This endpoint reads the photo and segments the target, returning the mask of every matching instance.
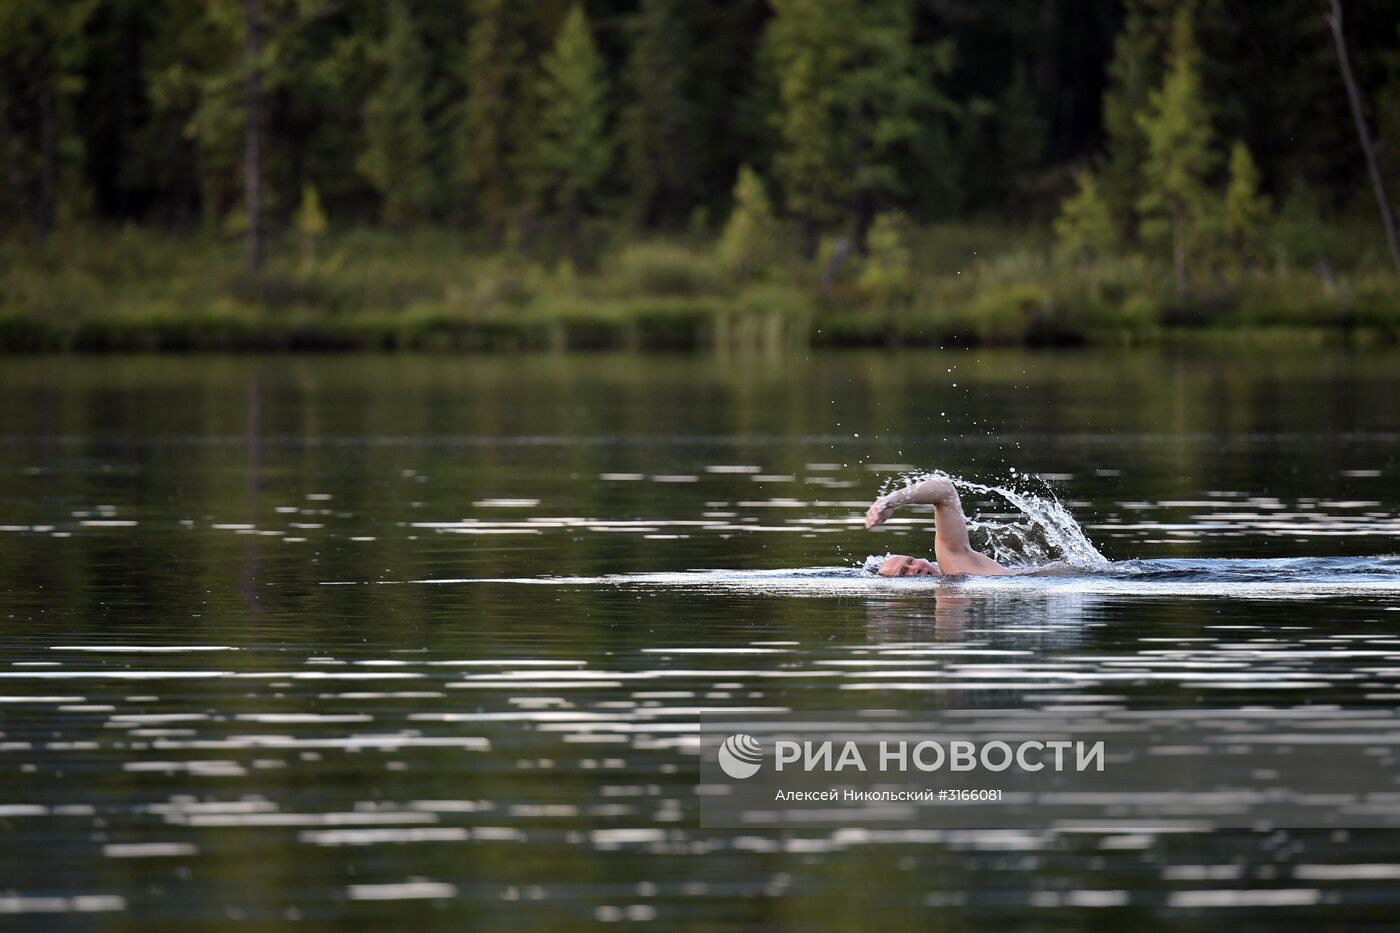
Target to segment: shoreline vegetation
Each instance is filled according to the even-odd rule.
[[[1219,267],[1206,282],[1178,294],[1169,268],[1139,256],[1069,260],[1042,230],[946,223],[884,236],[877,226],[868,255],[836,262],[832,243],[825,246],[826,262],[806,262],[796,247],[775,250],[762,270],[725,258],[726,242],[696,235],[628,241],[620,234],[597,230],[597,253],[580,264],[538,261],[521,251],[489,251],[452,229],[420,229],[400,235],[368,227],[293,245],[257,276],[247,273],[240,244],[226,240],[162,235],[134,228],[56,234],[45,244],[0,244],[0,352],[379,350],[752,349],[815,347],[1148,344],[1227,341],[1394,344],[1400,340],[1400,282],[1375,254],[1344,268],[1294,258],[1285,236],[1274,244],[1270,265]],[[1360,217],[1355,227],[1309,228],[1310,247],[1325,239],[1341,254],[1369,240]]]
[[[1285,0],[1241,16],[1231,3],[1124,0],[1069,17],[1040,2],[950,7],[920,0],[808,0],[699,4],[678,0],[398,1],[220,0],[175,5],[17,0],[0,5],[0,351],[694,348],[1126,344],[1221,340],[1396,343],[1400,338],[1400,245],[1389,197],[1400,188],[1400,32],[1383,6]]]

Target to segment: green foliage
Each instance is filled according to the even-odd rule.
[[[603,61],[596,46],[582,4],[573,5],[566,16],[549,53],[544,58],[536,92],[539,103],[538,123],[531,141],[529,160],[533,192],[540,203],[564,212],[574,224],[585,210],[597,204],[614,157],[613,139],[608,130],[608,85]]]
[[[1289,321],[1322,315],[1334,327],[1370,320],[1358,307],[1387,307],[1376,239],[1346,213],[1366,184],[1318,1],[1127,0],[1067,14],[1063,3],[948,4],[916,0],[754,0],[716,5],[674,0],[599,2],[252,0],[146,3],[135,0],[0,0],[0,249],[17,244],[0,276],[0,306],[50,322],[104,318],[109,299],[122,307],[107,335],[171,329],[187,307],[210,321],[255,329],[262,313],[386,320],[428,340],[460,318],[550,317],[552,300],[616,331],[649,304],[667,309],[665,330],[722,295],[736,319],[781,305],[785,318],[844,316],[861,339],[923,339],[935,331],[976,335],[1006,307],[1020,308],[1015,339],[1066,339],[1169,322],[1246,320],[1240,304],[1257,296]],[[1392,198],[1400,192],[1400,36],[1385,4],[1349,4],[1349,35]],[[240,276],[218,236],[246,233],[249,175],[258,177],[270,247],[265,276]],[[796,264],[786,236],[800,225],[806,257],[824,241],[849,243],[839,270]],[[1047,225],[1066,166],[1095,165]],[[188,264],[158,237],[141,240],[140,228],[172,230],[194,245]],[[1231,153],[1227,182],[1211,133],[1249,143]],[[1099,128],[1093,119],[1109,46],[1113,50]],[[246,114],[252,77],[262,87],[257,125]],[[1293,191],[1276,220],[1262,191]],[[54,251],[20,249],[52,225]],[[109,247],[153,281],[96,255]],[[644,238],[662,230],[677,238],[650,249]],[[136,224],[136,249],[114,228]],[[257,135],[260,170],[246,164]],[[1006,299],[1039,290],[1043,303]],[[1217,274],[1248,261],[1250,275]],[[424,222],[461,223],[448,234]],[[249,16],[260,45],[249,51]]]
[[[302,197],[295,219],[295,225],[302,241],[303,264],[309,267],[314,265],[317,260],[319,243],[328,230],[328,223],[321,205],[321,199],[315,186],[308,182],[303,186]]]
[[[914,44],[914,4],[908,0],[878,0],[860,5],[852,15],[856,24],[846,37],[851,47],[847,70],[838,83],[840,123],[851,136],[850,175],[856,211],[855,246],[862,248],[863,226],[879,208],[894,204],[907,195],[909,176],[917,171],[928,171],[932,166],[909,164],[920,161],[917,145],[926,126],[939,123],[937,117],[953,109],[938,87],[937,78],[950,66],[950,48],[942,45],[921,50]],[[1017,142],[1028,142],[1023,135]]]
[[[1077,191],[1062,203],[1061,211],[1054,223],[1057,246],[1062,255],[1074,260],[1101,258],[1112,254],[1116,249],[1119,236],[1109,206],[1101,195],[1095,176],[1086,170],[1076,175]]]
[[[836,109],[839,98],[835,77],[845,69],[850,53],[849,40],[853,7],[851,0],[773,0],[774,15],[765,37],[780,96],[780,109],[774,117],[782,144],[773,166],[782,186],[786,208],[801,219],[806,229],[807,250],[815,246],[815,229],[836,217],[849,185],[848,161],[843,150],[848,140],[838,127]]]
[[[1134,221],[1142,191],[1142,166],[1148,155],[1148,144],[1140,118],[1149,109],[1151,91],[1160,83],[1163,39],[1159,0],[1129,0],[1124,24],[1114,43],[1114,53],[1109,68],[1109,86],[1103,97],[1103,126],[1107,144],[1107,159],[1102,172],[1103,194],[1121,230],[1135,234]]]
[[[1011,83],[1002,96],[996,109],[997,125],[997,140],[999,146],[1002,178],[1014,182],[1024,182],[1033,169],[1040,163],[1048,135],[1048,123],[1026,67],[1018,64]]]
[[[345,220],[451,218],[496,245],[517,224],[530,248],[549,251],[563,214],[620,214],[646,229],[679,232],[695,207],[721,212],[741,163],[765,175],[781,212],[805,221],[810,245],[824,234],[845,233],[857,247],[875,214],[897,208],[919,223],[993,213],[1046,218],[1063,167],[1094,162],[1101,195],[1126,233],[1148,191],[1142,169],[1152,154],[1141,117],[1162,123],[1151,92],[1163,92],[1175,13],[1187,4],[1196,10],[1196,73],[1217,133],[1247,142],[1268,191],[1308,182],[1331,207],[1348,203],[1366,183],[1318,0],[1241,4],[1220,0],[1127,0],[1077,9],[1036,0],[975,4],[904,0],[760,0],[716,4],[660,0],[583,3],[594,23],[555,48],[573,0],[388,0],[201,0],[181,3],[132,0],[4,0],[0,15],[0,225],[12,236],[68,218],[184,226],[203,215],[208,230],[243,230],[247,180],[255,167],[271,246],[293,220],[304,183],[314,183],[326,209]],[[1400,191],[1400,37],[1386,4],[1350,4],[1349,35],[1386,178]],[[536,146],[541,135],[590,140],[620,159],[557,157],[566,144]],[[585,175],[586,210],[556,196],[560,173]],[[256,128],[244,114],[253,77],[262,88]],[[604,90],[564,96],[541,84]],[[556,52],[575,49],[570,68]],[[260,167],[243,164],[256,149]]]
[[[868,251],[857,280],[858,285],[880,305],[889,306],[906,304],[913,296],[913,280],[910,248],[908,243],[907,220],[900,212],[888,211],[880,214],[875,218],[868,236]]]
[[[1049,293],[1040,285],[1029,283],[1020,283],[981,289],[968,306],[968,315],[977,337],[989,342],[998,343],[1022,342],[1036,328],[1049,319],[1053,306]]]
[[[626,110],[622,127],[626,151],[632,215],[644,224],[673,223],[686,216],[699,199],[698,152],[693,130],[698,112],[690,97],[692,59],[685,53],[691,44],[687,19],[688,4],[683,0],[644,0],[637,19],[637,35],[628,66],[628,81],[632,102]]]
[[[652,240],[624,244],[591,273],[549,268],[516,254],[473,255],[454,231],[422,227],[402,234],[362,227],[328,233],[314,268],[274,253],[263,275],[247,275],[239,246],[213,238],[155,235],[132,228],[96,234],[62,230],[47,243],[0,241],[0,350],[81,348],[132,349],[323,347],[396,347],[689,346],[710,340],[734,346],[798,343],[1053,343],[1158,339],[1166,308],[1177,330],[1203,310],[1174,298],[1169,275],[1140,257],[1110,257],[1072,268],[1050,262],[1040,241],[1024,232],[955,226],[918,230],[885,216],[872,225],[871,245],[876,264],[908,278],[907,300],[866,289],[871,280],[841,289],[835,305],[823,299],[811,271],[747,283],[735,280],[701,249]],[[1237,279],[1211,319],[1219,328],[1285,327],[1400,338],[1400,284],[1377,255],[1377,262],[1335,270],[1336,282],[1322,279],[1305,263]],[[1374,238],[1367,217],[1355,227],[1323,227],[1328,251],[1350,242],[1355,251]],[[949,251],[962,256],[956,268],[933,261]],[[931,262],[908,265],[904,258],[916,247]]]
[[[469,33],[463,71],[467,91],[455,134],[454,161],[455,174],[467,198],[469,215],[485,224],[497,239],[503,235],[512,206],[519,194],[514,171],[516,127],[512,123],[512,103],[519,92],[522,46],[508,0],[479,0],[474,5],[475,18]]]
[[[0,164],[6,177],[0,188],[0,217],[30,217],[43,235],[57,223],[81,213],[85,194],[79,169],[84,157],[83,140],[75,123],[74,100],[85,88],[82,70],[89,53],[86,26],[96,10],[96,0],[73,0],[59,4],[42,0],[6,0],[0,4]]]
[[[427,81],[425,52],[407,7],[401,0],[391,5],[388,29],[380,51],[384,69],[379,84],[365,105],[364,116],[366,147],[356,166],[380,194],[382,221],[392,227],[402,227],[425,218],[435,191],[428,161],[432,143],[424,110]]]
[[[663,242],[629,244],[621,249],[605,267],[602,284],[606,293],[612,296],[636,298],[652,297],[675,298],[721,294],[727,289],[714,260],[707,256],[681,246]]]
[[[908,194],[908,178],[929,165],[919,165],[926,127],[951,108],[934,81],[950,65],[947,46],[917,49],[913,37],[913,7],[909,0],[879,0],[864,5],[853,0],[773,0],[774,16],[765,35],[766,58],[779,91],[779,108],[774,118],[782,144],[773,164],[788,209],[804,223],[805,251],[811,255],[820,227],[839,218],[846,203],[854,205],[857,247],[878,207]]]
[[[1326,250],[1320,204],[1317,192],[1309,186],[1298,184],[1290,189],[1282,203],[1272,236],[1274,257],[1280,266],[1308,267],[1324,260]]]
[[[200,4],[144,5],[127,9],[151,9],[149,26],[115,21],[138,36],[147,28],[157,32],[161,41],[140,50],[152,60],[141,64],[147,77],[149,100],[123,100],[124,107],[153,111],[153,125],[144,128],[145,135],[128,142],[136,152],[121,181],[138,191],[147,186],[168,190],[171,200],[195,196],[208,230],[245,232],[246,81],[252,71],[257,75],[262,101],[264,206],[278,208],[281,170],[288,160],[270,126],[268,100],[280,96],[294,113],[307,103],[297,95],[323,93],[332,81],[345,110],[352,115],[341,133],[332,132],[334,107],[323,106],[324,138],[337,151],[349,155],[360,145],[359,88],[344,77],[362,71],[359,63],[340,72],[330,52],[309,53],[304,30],[324,4],[324,0],[259,0],[250,7],[260,40],[258,56],[249,58],[245,44],[249,8],[240,0],[206,0]],[[344,159],[345,174],[354,176],[352,156]],[[283,188],[294,193],[301,186],[298,178]],[[337,49],[365,44],[345,41]],[[130,34],[121,41],[138,41]],[[176,173],[189,172],[189,180]]]
[[[763,180],[749,166],[741,166],[734,188],[734,206],[718,243],[718,256],[721,264],[732,274],[741,278],[752,278],[762,274],[776,257],[777,225]]]
[[[1232,148],[1229,165],[1229,178],[1225,201],[1225,231],[1239,259],[1247,260],[1254,254],[1257,241],[1270,216],[1272,208],[1270,199],[1259,191],[1260,182],[1258,170],[1245,144],[1238,140]]]
[[[181,19],[170,40],[175,47],[167,62],[155,70],[150,93],[155,107],[183,117],[183,136],[193,143],[199,162],[200,185],[205,194],[200,204],[207,227],[213,228],[235,207],[242,192],[241,165],[244,124],[243,101],[238,89],[245,72],[242,57],[243,22],[237,5],[228,1],[205,3],[199,15]]]
[[[1190,5],[1181,8],[1174,19],[1171,61],[1162,86],[1150,94],[1149,110],[1138,118],[1147,142],[1147,158],[1143,165],[1142,193],[1137,204],[1142,216],[1141,232],[1148,243],[1170,241],[1177,289],[1184,292],[1187,282],[1187,261],[1207,209],[1206,178],[1214,163],[1210,119],[1202,95]]]

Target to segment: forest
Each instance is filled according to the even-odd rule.
[[[1280,339],[1393,341],[1400,336],[1400,260],[1390,208],[1400,190],[1400,12],[1386,0],[1001,0],[531,0],[0,0],[0,350],[837,345],[1130,342],[1278,334]]]

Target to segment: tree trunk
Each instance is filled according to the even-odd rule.
[[[1359,139],[1371,178],[1390,252],[1396,271],[1400,274],[1400,243],[1397,239],[1395,220],[1384,189],[1383,180],[1377,164],[1364,116],[1360,95],[1351,70],[1343,30],[1343,14],[1340,0],[1330,0],[1331,12],[1328,19],[1337,49],[1339,65],[1346,87]]]
[[[245,194],[248,231],[248,259],[250,272],[257,274],[261,269],[264,261],[261,185],[261,99],[257,0],[243,0],[245,26],[245,66],[244,93],[245,115]]]

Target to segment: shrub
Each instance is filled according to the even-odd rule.
[[[1081,172],[1077,177],[1078,191],[1063,202],[1060,215],[1054,223],[1058,251],[1069,260],[1083,260],[1108,256],[1117,248],[1118,236],[1110,209],[1099,193],[1094,176],[1088,172]]]
[[[662,242],[644,242],[624,247],[602,271],[599,287],[603,292],[622,297],[692,297],[721,294],[726,290],[725,283],[713,260],[680,246]]]
[[[1022,340],[1041,328],[1043,322],[1051,318],[1053,307],[1048,294],[1040,285],[1026,283],[980,290],[967,309],[977,337],[994,342],[1009,342]]]
[[[867,255],[857,280],[860,287],[875,301],[884,306],[907,304],[913,295],[911,253],[908,246],[907,223],[900,212],[885,212],[877,216],[868,234]]]
[[[777,237],[777,223],[763,182],[755,172],[747,166],[742,166],[739,171],[734,190],[734,207],[723,231],[717,250],[719,261],[726,270],[741,278],[752,278],[764,273],[776,257]]]

